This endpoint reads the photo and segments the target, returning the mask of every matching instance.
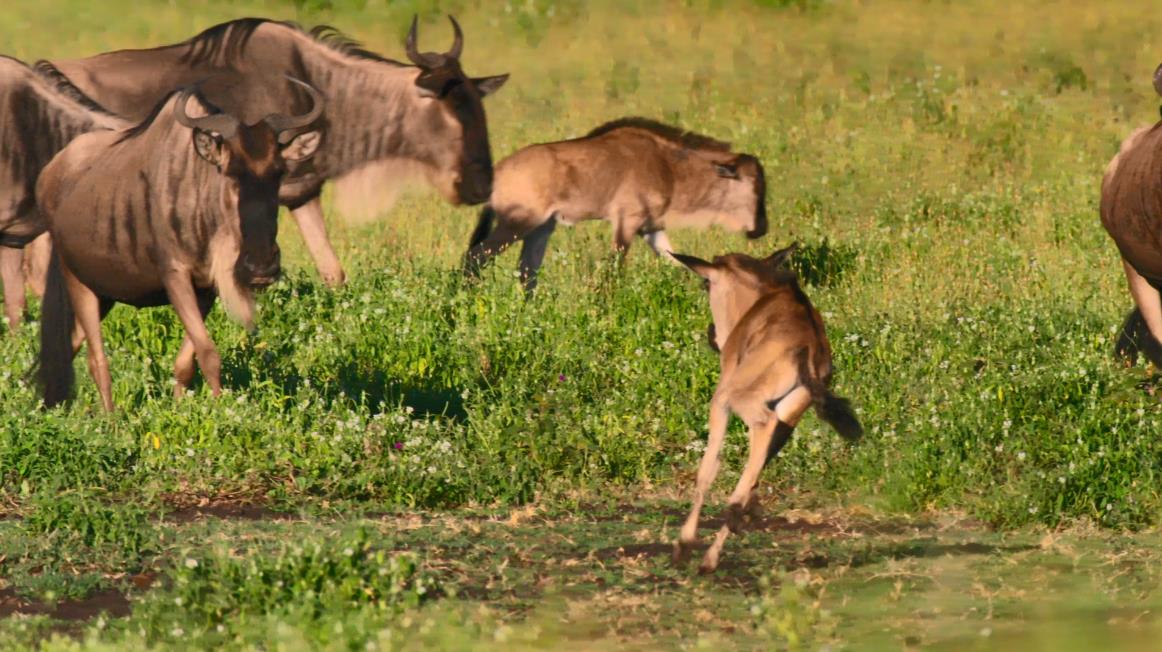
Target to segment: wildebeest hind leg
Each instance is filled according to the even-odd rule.
[[[493,231],[481,242],[473,246],[466,254],[464,265],[464,275],[471,277],[477,276],[488,263],[496,256],[500,254],[523,235],[523,231],[519,230],[502,220]]]
[[[733,492],[730,497],[726,514],[726,521],[717,534],[715,540],[707,551],[699,568],[699,572],[706,573],[714,571],[718,564],[720,555],[728,535],[741,529],[744,506],[750,502],[751,491],[757,483],[759,475],[765,465],[773,433],[778,421],[774,417],[768,421],[751,427],[748,460]]]
[[[1157,354],[1162,340],[1162,297],[1158,289],[1123,259],[1123,264],[1131,293],[1137,307],[1137,311],[1146,328],[1132,328],[1133,314],[1125,324],[1137,331],[1139,347],[1148,354],[1153,353]],[[1132,355],[1132,348],[1119,341],[1118,350],[1125,355]],[[1156,356],[1150,356],[1155,365],[1162,366],[1162,360],[1152,359]]]
[[[183,395],[192,382],[195,371],[195,348],[192,340],[187,333],[183,338],[182,343],[174,363],[174,375],[175,381],[174,396],[177,400]],[[198,294],[198,306],[201,317],[204,321],[213,305],[216,295],[211,291],[203,291]]]
[[[24,281],[22,268],[23,258],[23,250],[9,247],[0,247],[0,280],[2,280],[5,309],[5,315],[8,321],[9,332],[16,332],[19,328],[25,306]]]
[[[62,270],[70,300],[76,315],[76,319],[84,333],[87,346],[87,359],[89,371],[97,386],[105,411],[112,411],[114,407],[111,392],[111,376],[101,334],[102,302],[94,292],[82,283],[62,265]]]
[[[716,394],[710,404],[709,431],[709,438],[698,469],[694,497],[690,512],[680,532],[678,541],[675,545],[673,556],[674,562],[681,562],[698,541],[697,532],[701,508],[718,472],[720,464],[720,454],[726,433],[730,415],[728,402],[724,396]]]
[[[675,265],[682,265],[671,255],[673,252],[673,248],[664,230],[659,230],[641,234],[647,243],[656,254]]]
[[[210,337],[203,318],[200,299],[188,275],[179,271],[169,271],[163,279],[169,299],[185,329],[187,338],[191,341],[198,364],[215,397],[221,394],[220,372],[221,363],[219,353]]]
[[[527,234],[524,238],[520,256],[520,274],[526,292],[530,293],[536,289],[538,271],[541,266],[546,252],[548,241],[556,226],[557,222],[556,218],[551,218]]]

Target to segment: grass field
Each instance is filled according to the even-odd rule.
[[[512,2],[343,0],[162,2],[21,0],[0,4],[3,53],[30,60],[177,41],[221,20],[254,14],[336,25],[387,56],[400,57],[410,15],[421,13],[421,49],[442,49],[452,38],[442,13],[454,12],[466,28],[465,67],[473,76],[512,72],[510,83],[486,103],[496,159],[528,143],[578,135],[607,119],[640,113],[717,136],[764,158],[768,176],[771,235],[759,242],[720,232],[671,233],[677,250],[706,257],[736,249],[762,255],[796,238],[805,245],[795,263],[826,320],[836,358],[836,389],[856,404],[868,436],[851,448],[811,415],[764,479],[765,519],[728,544],[721,572],[709,578],[668,563],[705,435],[706,406],[717,378],[717,360],[704,344],[709,312],[698,281],[635,244],[623,275],[613,270],[607,225],[557,230],[533,301],[523,299],[513,254],[502,257],[478,287],[463,287],[456,271],[476,215],[422,192],[408,194],[372,222],[350,223],[332,209],[328,223],[351,282],[334,292],[321,285],[289,220],[280,236],[289,275],[261,298],[260,331],[249,335],[216,311],[211,320],[229,392],[215,401],[203,387],[175,404],[169,378],[181,327],[170,311],[115,309],[105,327],[119,412],[105,416],[81,362],[79,399],[69,409],[43,412],[25,376],[35,355],[35,326],[0,340],[0,648],[88,649],[233,647],[243,649],[723,649],[1154,650],[1160,633],[1162,420],[1153,368],[1123,368],[1111,358],[1116,329],[1130,304],[1115,249],[1098,224],[1100,174],[1125,134],[1159,117],[1151,81],[1162,17],[1135,2],[916,2],[837,0]],[[742,424],[734,423],[708,521],[711,527],[745,454]]]

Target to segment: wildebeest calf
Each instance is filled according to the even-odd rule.
[[[727,143],[642,118],[626,118],[602,125],[582,138],[525,147],[496,165],[490,204],[484,208],[466,256],[465,271],[474,275],[482,265],[518,239],[524,240],[519,263],[526,288],[533,289],[549,237],[558,221],[570,225],[588,219],[605,219],[613,225],[615,249],[624,254],[635,234],[643,236],[658,253],[667,255],[672,251],[664,229],[671,227],[707,227],[716,224],[731,230],[745,230],[751,239],[766,234],[765,177],[760,161],[752,155],[732,152]]]
[[[726,523],[705,555],[700,571],[713,572],[728,534],[739,529],[744,513],[753,506],[753,491],[763,467],[786,445],[803,413],[813,405],[818,415],[848,440],[858,440],[863,431],[848,401],[829,391],[833,368],[831,352],[821,316],[801,289],[794,273],[782,265],[796,248],[794,244],[761,260],[737,253],[717,257],[711,262],[680,254],[673,256],[706,280],[713,321],[710,330],[712,348],[720,351],[721,377],[710,405],[709,438],[698,472],[693,506],[675,547],[675,561],[681,560],[697,542],[698,515],[719,467],[719,457],[731,412],[736,414],[749,426],[749,458],[729,501]]]
[[[250,327],[254,316],[252,288],[268,285],[280,275],[280,254],[276,242],[279,186],[289,162],[311,157],[320,141],[318,131],[304,131],[322,115],[323,99],[313,87],[291,79],[306,89],[312,99],[312,109],[302,116],[272,115],[250,126],[229,114],[215,113],[198,98],[203,115],[193,118],[187,111],[194,91],[183,90],[160,103],[151,117],[132,129],[85,134],[72,142],[41,172],[36,197],[53,239],[54,256],[50,265],[41,321],[41,346],[38,375],[47,407],[66,401],[74,384],[72,360],[82,341],[73,324],[78,320],[88,347],[88,363],[106,409],[112,410],[111,379],[100,333],[100,320],[116,301],[139,306],[172,304],[187,333],[175,362],[176,393],[181,394],[193,378],[195,357],[215,395],[220,394],[220,359],[203,321],[219,293],[229,314]]]

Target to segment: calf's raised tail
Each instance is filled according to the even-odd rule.
[[[809,363],[808,352],[805,347],[799,354],[799,380],[809,390],[816,413],[820,418],[834,428],[840,436],[849,441],[857,441],[863,436],[863,429],[856,416],[849,400],[833,393],[813,371]]]
[[[71,396],[75,383],[75,374],[73,366],[73,354],[72,335],[75,323],[75,315],[67,290],[58,257],[54,254],[49,264],[40,320],[40,348],[35,375],[41,390],[44,405],[50,408],[67,401]]]
[[[1135,307],[1128,314],[1124,322],[1117,342],[1115,346],[1115,356],[1131,365],[1135,363],[1139,352],[1145,355],[1147,359],[1157,367],[1162,368],[1162,345],[1151,333],[1139,309]]]

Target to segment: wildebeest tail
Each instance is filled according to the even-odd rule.
[[[471,237],[469,249],[483,242],[491,233],[496,214],[491,205],[486,204],[481,210],[478,223]]]
[[[71,396],[75,382],[73,363],[72,335],[75,322],[75,315],[68,294],[58,257],[53,255],[48,270],[44,296],[42,302],[40,322],[40,349],[35,374],[46,407],[52,407],[67,401]]]
[[[816,414],[838,432],[840,436],[849,441],[857,441],[863,436],[863,429],[849,400],[833,393],[811,368],[808,349],[802,348],[798,355],[799,379],[802,384],[807,387],[811,395]]]
[[[1135,308],[1128,313],[1115,346],[1115,355],[1131,364],[1135,362],[1139,352],[1145,355],[1148,360],[1158,367],[1162,368],[1162,345],[1150,332],[1139,309]]]

